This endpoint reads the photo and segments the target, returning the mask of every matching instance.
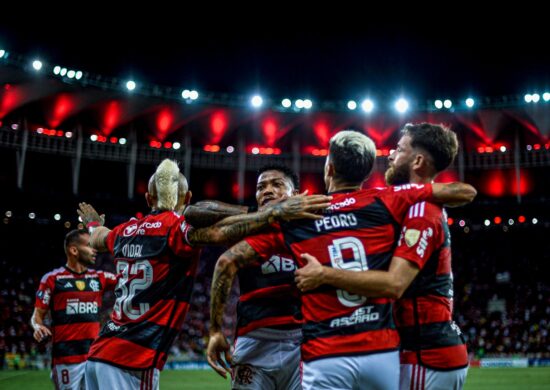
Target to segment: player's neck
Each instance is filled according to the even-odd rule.
[[[336,180],[332,180],[329,184],[328,193],[347,191],[350,192],[357,191],[361,189],[361,184],[363,183],[358,184],[354,183],[348,183],[340,182]]]
[[[81,264],[77,261],[75,260],[67,259],[66,267],[72,271],[76,273],[82,273],[86,271],[87,269],[87,267]]]

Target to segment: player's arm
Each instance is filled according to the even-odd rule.
[[[183,213],[186,219],[192,226],[200,228],[212,225],[227,217],[236,215],[245,214],[249,211],[247,206],[233,205],[213,200],[198,201],[195,205],[190,205],[186,207]]]
[[[316,195],[308,196],[301,194],[290,198],[280,203],[269,206],[260,211],[253,213],[239,215],[226,218],[215,225],[209,227],[196,229],[190,228],[187,234],[187,240],[192,245],[206,245],[210,244],[225,245],[234,243],[249,235],[254,234],[276,221],[308,218],[311,219],[318,219],[322,216],[313,213],[329,207],[332,197],[323,195]]]
[[[347,291],[351,293],[369,297],[386,297],[395,299],[400,298],[419,272],[418,265],[399,257],[393,257],[388,271],[371,270],[358,272],[333,268],[322,265],[314,256],[305,253],[301,255],[307,262],[306,266],[297,270],[295,279],[297,283],[297,287],[302,291],[308,291],[316,288],[323,284],[327,284]]]
[[[461,206],[472,202],[477,194],[476,189],[471,185],[461,182],[455,182],[451,183],[432,183],[433,199],[435,203],[444,203],[445,206],[454,207]]]
[[[231,357],[229,351],[229,345],[222,331],[223,316],[225,309],[236,274],[239,269],[255,262],[260,259],[259,254],[245,241],[241,241],[221,255],[216,264],[213,277],[211,289],[211,296],[210,337],[207,349],[207,360],[210,366],[220,375],[225,378],[230,371],[226,363],[231,364]],[[222,352],[225,356],[225,363],[222,357]]]
[[[110,231],[107,227],[103,226],[104,222],[104,216],[100,216],[95,209],[91,205],[84,202],[80,202],[77,211],[78,214],[90,233],[90,246],[100,252],[107,252],[108,250],[106,239]]]
[[[33,314],[31,318],[31,325],[34,331],[33,336],[36,341],[41,342],[47,338],[52,336],[50,329],[44,325],[44,320],[49,311],[48,309],[44,309],[35,307]]]

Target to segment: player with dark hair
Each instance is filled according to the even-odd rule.
[[[90,235],[87,230],[71,230],[64,239],[64,248],[66,256],[66,264],[62,267],[53,270],[42,277],[36,296],[35,307],[31,320],[35,340],[41,342],[52,336],[52,378],[57,389],[80,389],[84,387],[85,362],[91,343],[98,335],[100,326],[99,315],[102,305],[102,298],[105,291],[114,289],[116,282],[115,274],[87,268],[94,265],[97,251],[89,246]],[[51,329],[44,324],[47,313],[51,313]]]
[[[111,317],[91,347],[86,368],[86,386],[90,389],[118,388],[122,389],[159,388],[159,372],[165,364],[169,348],[180,329],[187,311],[196,271],[200,245],[232,243],[277,220],[297,218],[319,218],[310,212],[328,207],[329,196],[296,196],[284,202],[266,208],[260,212],[229,217],[210,227],[195,229],[181,216],[174,211],[182,209],[182,203],[188,203],[190,196],[186,182],[175,161],[165,159],[150,179],[146,199],[153,212],[141,219],[128,221],[111,230],[101,225],[101,220],[94,208],[84,202],[80,204],[79,214],[91,232],[91,246],[100,251],[108,251],[114,254],[118,279],[116,292],[117,298]]]
[[[221,316],[236,270],[289,246],[300,267],[307,263],[299,256],[303,253],[310,253],[332,267],[346,270],[387,269],[400,231],[400,224],[410,206],[422,200],[431,200],[439,202],[465,203],[471,201],[476,193],[474,188],[464,183],[438,184],[410,184],[382,189],[362,190],[361,186],[371,172],[376,154],[374,143],[363,134],[352,131],[341,131],[331,138],[324,173],[326,188],[333,197],[328,211],[322,219],[314,221],[299,220],[281,224],[281,228],[274,227],[268,232],[248,237],[225,252],[218,261],[212,284],[212,321]],[[399,381],[399,338],[393,322],[392,300],[387,298],[368,299],[331,286],[325,286],[302,295],[303,339],[301,350],[303,365],[302,386],[306,389],[396,389]],[[216,355],[214,360],[223,369],[222,354],[228,347],[220,342],[212,348]]]
[[[466,378],[468,362],[467,349],[461,331],[452,319],[453,293],[450,239],[446,213],[439,205],[421,201],[410,208],[402,223],[401,234],[388,271],[368,271],[356,273],[323,266],[314,258],[307,254],[303,255],[309,264],[296,273],[298,285],[304,291],[314,290],[323,284],[328,284],[362,296],[399,298],[394,305],[395,322],[401,339],[401,356],[400,389],[404,390],[420,388],[429,390],[444,389],[462,389]],[[389,185],[401,185],[407,183],[431,183],[438,174],[449,166],[457,154],[458,144],[456,134],[444,126],[426,123],[405,125],[396,149],[389,157],[389,167],[386,172],[386,180]]]
[[[232,358],[227,353],[227,360],[232,362],[232,389],[301,389],[300,364],[301,316],[299,295],[294,283],[294,273],[296,266],[291,254],[286,251],[271,254],[261,262],[257,262],[239,270],[237,275],[240,288],[240,295],[237,307],[237,323],[235,348]],[[256,188],[256,201],[260,210],[273,203],[297,194],[299,190],[299,180],[297,175],[285,165],[275,165],[263,166],[258,172]],[[211,320],[210,332],[211,336],[207,352],[208,363],[221,375],[226,378],[226,371],[217,367],[215,362],[217,342],[226,343],[225,337],[219,338],[222,330],[216,325],[221,323],[220,313],[211,313],[218,317]]]

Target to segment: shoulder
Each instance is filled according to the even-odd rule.
[[[54,269],[51,271],[43,275],[43,276],[41,279],[41,283],[47,283],[49,279],[50,280],[55,279],[56,276],[66,271],[64,267],[60,267],[55,269]]]

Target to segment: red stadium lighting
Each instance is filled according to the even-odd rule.
[[[116,137],[110,137],[110,139],[109,139],[111,143],[116,143],[118,142],[118,138]]]
[[[64,132],[60,130],[56,131],[56,135],[59,137],[62,137],[64,134]]]
[[[454,222],[453,218],[449,217],[447,218],[447,222],[449,226],[452,226]]]
[[[521,215],[518,218],[518,222],[520,223],[524,223],[526,220],[525,216]]]
[[[477,148],[477,152],[481,154],[485,152],[485,147],[481,146]]]
[[[168,149],[172,148],[172,143],[170,142],[165,142],[164,144],[164,148]]]
[[[488,145],[485,149],[485,152],[488,153],[493,153],[494,149],[493,151],[493,147],[489,146]]]
[[[533,147],[534,150],[539,150],[541,149],[541,145],[539,144],[534,144]]]
[[[212,115],[210,124],[212,135],[212,143],[216,143],[220,142],[224,135],[228,127],[228,121],[226,116],[224,112],[219,111]]]
[[[500,224],[502,221],[501,217],[497,216],[494,219],[494,223],[496,224]]]

